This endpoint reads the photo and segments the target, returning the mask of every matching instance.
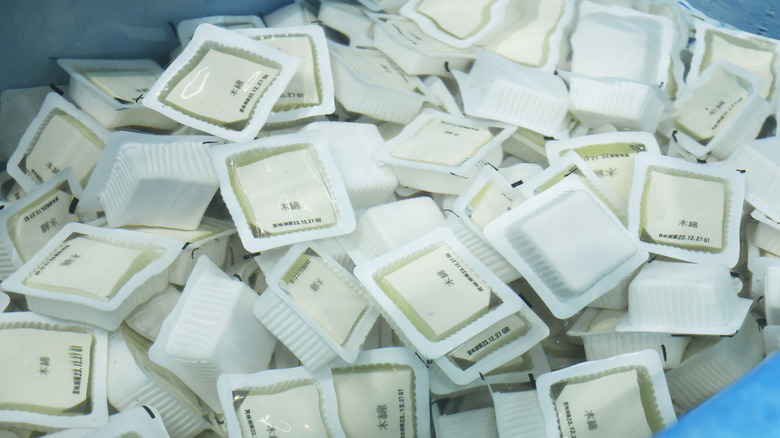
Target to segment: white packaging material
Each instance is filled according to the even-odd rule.
[[[429,367],[429,379],[431,393],[438,397],[451,396],[486,385],[492,386],[505,384],[514,385],[531,382],[537,377],[550,371],[550,367],[541,344],[538,344],[525,353],[514,358],[501,366],[481,375],[479,379],[464,385],[455,384],[435,363]]]
[[[0,421],[3,425],[46,430],[74,427],[100,427],[108,421],[108,411],[106,398],[107,335],[105,331],[86,324],[49,318],[29,312],[0,313],[0,358],[4,371],[0,379]]]
[[[53,88],[49,86],[15,89],[7,89],[0,93],[0,156],[3,160],[7,160],[16,148],[22,136],[38,112],[46,96]],[[56,88],[67,89],[67,85]]]
[[[524,181],[517,189],[524,199],[529,199],[543,192],[561,181],[568,179],[575,179],[585,184],[618,218],[623,225],[628,224],[628,211],[626,203],[616,194],[608,186],[575,151],[568,151],[558,160],[539,173]]]
[[[99,196],[108,182],[118,158],[120,151],[127,147],[157,148],[168,144],[191,145],[203,144],[205,146],[222,142],[218,138],[204,135],[167,136],[144,134],[118,131],[111,134],[107,139],[104,150],[96,164],[88,182],[85,186],[76,210],[79,217],[85,222],[97,219],[103,211],[103,207],[99,201]]]
[[[664,369],[671,369],[677,366],[682,359],[683,354],[691,339],[689,336],[674,336],[668,333],[640,332],[617,332],[616,328],[626,312],[622,310],[617,310],[586,308],[566,334],[573,336],[581,337],[585,350],[587,360],[599,360],[622,354],[647,350],[654,350],[659,355]]]
[[[29,260],[13,274],[1,283],[2,289],[26,295],[30,310],[47,315],[89,323],[108,330],[116,330],[124,318],[139,305],[166,288],[168,281],[168,268],[180,252],[180,243],[172,239],[129,230],[101,228],[78,223],[69,223],[58,232]]]
[[[225,416],[229,436],[244,437],[256,435],[258,429],[264,433],[285,433],[295,437],[312,438],[326,437],[333,438],[347,438],[339,421],[335,391],[331,382],[319,379],[303,367],[263,371],[255,374],[225,374],[219,377],[219,394]]]
[[[557,138],[554,136],[547,136],[534,131],[523,128],[518,128],[514,134],[502,145],[504,152],[527,163],[533,163],[545,167],[549,165],[546,155],[545,148],[546,142]],[[559,139],[570,137],[568,130],[563,130],[557,134]]]
[[[759,249],[760,250],[776,256],[780,254],[780,233],[779,224],[769,220],[772,224],[772,225],[766,223],[759,220],[760,221],[756,224],[755,235],[755,242]],[[762,214],[756,210],[754,210],[753,215],[754,219],[756,214]]]
[[[756,138],[766,119],[772,111],[771,105],[759,95],[763,87],[763,79],[749,71],[723,60],[712,64],[699,75],[694,82],[690,82],[677,100],[672,116],[674,129],[672,138],[686,150],[698,158],[704,157],[710,153],[717,158],[725,160],[741,142]]]
[[[459,0],[455,1],[441,0],[410,0],[401,7],[400,13],[416,22],[424,32],[454,47],[464,48],[474,45],[492,34],[504,18],[510,0]]]
[[[377,49],[383,52],[399,66],[406,73],[412,75],[437,75],[444,76],[451,70],[466,70],[474,56],[470,50],[458,49],[422,32],[416,23],[401,16],[375,14],[370,17],[376,21],[374,28],[374,43]]]
[[[169,282],[176,285],[184,286],[196,263],[197,258],[205,256],[212,260],[218,267],[223,267],[225,262],[228,239],[237,232],[232,222],[204,217],[195,230],[184,230],[169,228],[145,227],[127,227],[127,228],[152,234],[173,238],[182,243],[182,251],[169,269]]]
[[[731,268],[738,262],[740,248],[739,233],[745,193],[745,177],[738,172],[726,168],[686,162],[678,159],[647,154],[639,154],[636,159],[629,206],[629,221],[628,230],[639,239],[643,247],[653,253],[696,263],[723,264]]]
[[[452,115],[464,116],[463,115],[462,111],[453,93],[444,81],[439,76],[429,75],[423,81],[423,83],[429,96],[431,96],[432,100],[438,100],[440,103],[438,108]]]
[[[136,332],[152,342],[156,340],[163,322],[173,309],[181,296],[181,292],[173,285],[169,285],[166,289],[151,298],[146,302],[141,304],[131,313],[126,317],[124,323]]]
[[[572,0],[532,0],[511,2],[507,7],[513,10],[518,19],[504,21],[499,32],[485,42],[480,44],[485,49],[527,66],[540,69],[550,73],[554,71],[561,57],[569,54],[564,51],[565,45],[566,30],[572,23],[576,10],[576,3]]]
[[[762,331],[764,339],[764,345],[766,354],[768,355],[773,352],[780,350],[780,326],[776,325],[766,325]]]
[[[536,389],[519,390],[503,385],[501,386],[490,386],[495,412],[498,436],[502,438],[539,438],[546,436],[546,426]]]
[[[594,436],[636,438],[646,438],[675,423],[676,418],[660,359],[654,351],[644,351],[627,354],[597,361],[589,361],[541,376],[537,382],[537,395],[545,419],[548,438],[563,436],[587,436],[589,432]],[[597,429],[599,434],[591,433]]]
[[[457,194],[463,191],[473,180],[481,169],[481,164],[488,163],[498,167],[503,156],[501,145],[513,132],[512,128],[502,124],[465,118],[429,109],[423,111],[396,136],[388,141],[376,151],[375,157],[377,161],[392,165],[400,183],[405,186],[438,193]]]
[[[567,178],[509,211],[488,224],[485,229],[486,238],[525,278],[557,318],[568,318],[611,289],[649,258],[648,254],[640,245],[638,240],[627,232],[616,216],[581,181]]]
[[[571,71],[576,74],[598,78],[608,77],[626,79],[661,88],[668,79],[672,52],[676,38],[674,24],[670,19],[618,6],[604,6],[584,0],[580,5],[577,26],[571,36],[572,58]]]
[[[241,282],[228,276],[206,257],[200,257],[188,281],[181,297],[171,313],[163,322],[159,335],[149,351],[151,360],[176,374],[217,413],[222,413],[217,393],[217,378],[224,373],[250,373],[267,369],[277,339],[254,318],[251,310],[258,295]]]
[[[585,127],[593,129],[606,124],[610,124],[623,130],[633,130],[654,132],[666,116],[666,112],[671,103],[662,90],[655,86],[629,80],[613,78],[594,78],[573,73],[568,74],[570,105],[569,110]]]
[[[35,118],[28,127],[7,164],[7,171],[25,191],[31,190],[34,186],[42,183],[58,172],[68,167],[73,167],[80,184],[84,186],[101,154],[108,136],[108,130],[56,93],[52,92],[48,94]]]
[[[616,286],[611,290],[589,304],[589,307],[604,309],[619,310],[625,310],[628,305],[628,288],[630,281],[634,275],[630,275],[625,278]]]
[[[634,162],[638,154],[645,151],[660,156],[660,150],[654,136],[648,132],[615,132],[602,134],[587,135],[564,140],[552,141],[547,143],[546,148],[548,158],[551,164],[558,162],[565,153],[572,150],[576,152],[605,184],[627,205],[634,171]]]
[[[642,268],[629,286],[629,311],[617,327],[618,331],[640,331],[681,334],[724,335],[733,335],[742,324],[752,304],[752,300],[739,298],[737,294],[741,288],[741,282],[733,280],[727,267],[723,265],[653,261]]]
[[[766,321],[768,325],[776,325],[780,324],[780,267],[773,267],[766,270],[764,284],[764,301]]]
[[[730,384],[759,364],[765,356],[763,349],[764,342],[758,325],[752,316],[748,316],[737,334],[732,337],[719,337],[709,336],[695,337],[689,346],[680,365],[666,374],[671,396],[677,410],[684,412],[690,410]]]
[[[268,123],[279,123],[302,119],[308,117],[333,113],[335,109],[335,101],[333,77],[325,34],[320,26],[313,25],[304,26],[262,29],[243,30],[238,33],[264,43],[300,60],[301,65],[274,106],[268,118]]]
[[[338,236],[352,232],[355,228],[355,218],[347,192],[336,165],[326,145],[317,137],[316,132],[308,132],[276,136],[244,143],[212,147],[210,154],[220,181],[221,194],[236,225],[237,231],[245,248],[252,253],[312,239]]]
[[[745,200],[762,213],[774,221],[780,221],[780,141],[774,136],[763,139],[748,141],[741,144],[735,149],[724,163],[725,167],[743,173],[745,181]]]
[[[182,46],[186,46],[191,40],[197,28],[200,24],[207,23],[227,29],[234,30],[240,29],[265,28],[266,26],[261,17],[254,15],[224,15],[222,16],[213,16],[197,18],[180,21],[176,27],[176,32]]]
[[[517,189],[523,199],[528,199],[541,193],[558,183],[567,179],[577,180],[585,184],[617,217],[624,226],[628,223],[628,208],[625,202],[617,195],[609,187],[589,166],[575,151],[568,151],[560,160],[528,179],[523,184],[518,186]]]
[[[152,85],[164,71],[154,61],[146,59],[130,60],[111,60],[56,59],[59,66],[70,75],[70,83],[68,95],[81,109],[108,129],[134,129],[152,131],[171,131],[179,127],[178,123],[142,105],[141,101]]]
[[[444,216],[432,199],[428,197],[422,196],[389,203],[370,208],[361,217],[354,232],[339,239],[354,262],[359,264],[376,257],[422,236],[436,228],[444,224]]]
[[[545,169],[540,165],[535,163],[527,163],[512,155],[508,155],[498,170],[499,174],[516,189],[527,181],[540,173]],[[518,200],[524,198],[520,192],[516,190],[516,195]]]
[[[0,313],[4,312],[8,307],[10,303],[10,297],[6,294],[2,292],[0,292]]]
[[[314,131],[321,140],[327,144],[335,161],[343,180],[353,208],[357,209],[370,207],[394,200],[393,193],[398,184],[398,179],[390,166],[382,166],[373,159],[373,152],[383,144],[384,140],[375,125],[367,123],[327,122],[314,122],[305,126],[302,131]]]
[[[72,169],[66,168],[42,184],[34,187],[31,191],[20,199],[5,206],[0,212],[0,274],[3,278],[7,277],[28,260],[58,231],[69,222],[78,222],[78,217],[72,212],[81,194],[81,187]]]
[[[169,435],[173,437],[191,438],[196,436],[205,429],[212,427],[210,419],[214,414],[178,377],[166,369],[149,360],[148,352],[150,342],[131,330],[124,327],[112,333],[109,340],[108,393],[108,400],[120,413],[146,405],[152,405],[160,412]]]
[[[354,272],[370,293],[371,301],[380,308],[383,316],[408,347],[412,348],[425,358],[436,359],[459,347],[500,320],[522,310],[525,305],[517,295],[464,247],[447,228],[437,228],[422,237],[371,260],[357,265]]]
[[[476,408],[447,414],[441,414],[434,403],[432,421],[436,436],[443,436],[455,438],[468,438],[476,436],[487,438],[498,438],[495,410],[491,407]]]
[[[172,228],[191,230],[198,228],[205,212],[219,186],[218,179],[209,157],[209,146],[199,141],[189,141],[179,142],[175,140],[167,143],[126,143],[117,151],[114,162],[104,186],[98,195],[98,202],[102,207],[110,227],[117,227],[129,225]]]
[[[458,82],[463,101],[465,113],[471,117],[491,119],[532,130],[544,135],[555,136],[565,129],[564,122],[569,105],[569,93],[563,80],[556,75],[521,65],[495,54],[483,50],[478,52],[476,60],[468,74],[458,71],[452,72]]]
[[[379,120],[402,124],[407,124],[418,114],[422,106],[428,99],[423,93],[424,86],[418,77],[408,75],[379,50],[348,47],[332,43],[329,46],[332,63],[336,97],[347,111],[364,114]]]
[[[148,406],[144,405],[125,412],[119,413],[112,415],[108,418],[108,424],[86,435],[85,438],[112,438],[135,437],[137,436],[145,438],[168,438],[169,436],[159,412],[152,406]]]
[[[780,71],[780,47],[777,40],[734,29],[728,29],[722,26],[717,26],[697,19],[695,23],[696,37],[696,43],[693,49],[693,56],[687,78],[688,84],[696,81],[709,66],[720,60],[728,61],[749,71],[763,79],[763,86],[760,92],[760,96],[776,106],[778,102],[777,72]]]
[[[315,371],[317,367],[313,366],[311,350],[321,350],[321,346],[312,344],[323,344],[346,362],[354,362],[366,337],[376,321],[379,312],[371,306],[365,296],[360,283],[316,242],[293,245],[276,265],[267,273],[266,278],[269,288],[254,306],[254,315],[293,352],[309,370]],[[313,362],[324,365],[323,360]],[[306,348],[300,347],[305,342]]]
[[[495,323],[445,355],[434,360],[436,364],[455,384],[464,385],[479,379],[486,373],[500,367],[528,351],[549,335],[549,329],[539,317],[528,307],[524,306],[520,311],[496,321]]]
[[[780,257],[764,250],[758,248],[756,240],[756,224],[748,223],[745,230],[747,240],[746,244],[747,260],[747,268],[750,273],[751,281],[749,289],[751,298],[756,299],[764,295],[765,286],[764,288],[765,274],[768,268],[780,267]]]
[[[143,100],[144,105],[190,127],[236,142],[251,140],[260,131],[272,109],[300,65],[300,61],[266,45],[226,29],[208,24],[201,24],[196,30],[192,40],[152,86]]]
[[[338,37],[346,37],[350,47],[373,47],[373,35],[374,21],[367,16],[365,10],[357,5],[344,2],[334,1],[325,1],[319,3],[319,10],[317,18],[317,23],[323,25],[326,29],[331,28],[342,35],[337,35],[331,36],[330,40],[339,39],[344,39]]]
[[[448,218],[445,224],[469,250],[475,256],[506,283],[519,279],[521,274],[500,254],[485,239],[482,229],[491,221],[503,213],[507,212],[513,203],[523,199],[499,173],[489,166],[485,166],[471,186],[460,196],[454,201],[452,209],[455,213]]]
[[[340,421],[347,438],[415,437],[420,438],[430,438],[429,392],[428,387],[428,371],[424,363],[404,348],[382,348],[361,353],[354,364],[338,362],[317,375],[323,375],[335,389]]]

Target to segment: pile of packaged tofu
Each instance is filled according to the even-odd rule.
[[[5,133],[19,132],[0,185],[0,438],[69,437],[544,438],[645,438],[660,431],[761,362],[780,343],[780,141],[773,135],[780,94],[780,42],[697,19],[673,0],[362,0],[358,3],[324,0],[293,3],[266,16],[217,16],[184,21],[176,27],[181,44],[164,68],[149,60],[58,59],[71,81],[65,86],[5,91],[1,110]]]

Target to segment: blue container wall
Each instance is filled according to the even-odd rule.
[[[136,58],[152,58],[164,67],[168,63],[170,53],[179,43],[169,22],[175,24],[182,20],[213,15],[249,15],[268,14],[293,0],[232,0],[228,1],[200,0],[0,0],[0,90],[46,85],[50,83],[67,84],[68,77],[56,64],[55,58],[131,59]]]
[[[714,19],[731,25],[745,31],[774,38],[780,40],[780,16],[775,13],[780,12],[780,0],[687,0],[692,6]]]

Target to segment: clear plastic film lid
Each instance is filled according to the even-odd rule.
[[[107,417],[106,394],[106,331],[83,324],[48,318],[29,312],[0,313],[0,357],[6,371],[0,378],[0,422],[61,428],[68,427],[95,427],[106,422]]]
[[[269,122],[282,122],[311,116],[331,113],[335,110],[333,80],[326,40],[323,30],[319,26],[311,25],[307,26],[244,30],[239,33],[262,42],[300,60],[301,64],[276,103],[269,118]]]
[[[722,263],[732,267],[737,262],[739,250],[738,230],[741,222],[741,213],[745,195],[745,178],[741,173],[721,167],[700,165],[673,158],[640,154],[637,159],[629,206],[629,231],[636,236],[649,251],[683,260],[701,263]]]
[[[487,35],[498,26],[510,1],[502,0],[482,0],[474,1],[464,0],[458,1],[436,0],[414,0],[406,3],[400,10],[401,14],[406,16],[418,23],[423,31],[440,40],[455,47],[463,48],[471,46]]]
[[[543,375],[537,382],[537,394],[545,419],[548,436],[571,438],[582,436],[595,438],[620,436],[641,438],[650,436],[676,421],[659,357],[654,351],[646,351],[617,356],[605,360],[584,362],[565,369]]]
[[[498,123],[492,123],[464,118],[433,110],[424,110],[417,118],[404,128],[400,134],[387,142],[375,153],[376,159],[398,166],[431,170],[465,176],[493,149],[500,146],[502,142],[513,133],[509,126]]]
[[[210,152],[220,181],[223,197],[234,220],[244,247],[251,251],[259,251],[311,239],[345,234],[354,230],[355,220],[343,181],[327,148],[318,141],[313,133],[298,133],[241,144],[213,147]]]
[[[512,8],[519,18],[508,23],[502,23],[501,30],[482,44],[484,48],[521,64],[547,71],[554,71],[560,56],[562,40],[565,36],[564,29],[571,24],[575,11],[575,3],[569,0],[534,0],[509,3],[508,8]]]
[[[267,281],[278,281],[279,286],[299,307],[316,321],[320,327],[337,343],[346,347],[347,340],[353,337],[353,330],[357,329],[366,312],[374,315],[374,320],[377,315],[372,311],[359,282],[333,259],[322,247],[313,243],[295,245],[290,251],[267,276]],[[361,333],[363,338],[368,333]]]
[[[262,434],[281,436],[285,435],[316,438],[341,438],[345,436],[338,418],[335,395],[331,382],[314,375],[302,367],[284,369],[270,370],[252,374],[224,374],[220,376],[218,385],[221,403],[225,413],[225,419],[230,435],[250,437]]]
[[[289,150],[253,161],[238,160],[235,164],[231,163],[231,182],[237,194],[241,194],[243,211],[252,225],[253,234],[257,237],[280,233],[287,233],[314,228],[331,226],[335,224],[337,211],[314,152],[306,145],[292,145]],[[254,189],[255,187],[276,188],[272,191]]]
[[[412,437],[425,438],[429,436],[429,411],[428,372],[423,362],[403,348],[382,348],[362,352],[354,364],[334,363],[331,368],[323,373],[332,381],[335,391],[341,424],[347,437]]]
[[[160,76],[162,69],[152,60],[92,60],[70,59],[58,59],[57,63],[75,79],[81,81],[93,90],[97,90],[108,99],[113,100],[122,105],[138,105],[151,86]]]
[[[39,112],[26,131],[8,162],[8,173],[26,190],[44,182],[65,168],[72,167],[81,185],[85,185],[104,148],[108,133],[106,129],[56,93],[48,94]]]
[[[298,59],[231,31],[208,24],[202,24],[197,28],[192,40],[152,87],[143,100],[144,105],[186,125],[234,141],[246,141],[254,138],[267,119],[274,104],[282,93],[300,64]]]
[[[569,139],[548,142],[546,146],[548,157],[551,163],[557,162],[569,151],[575,151],[600,180],[627,205],[629,197],[634,170],[634,162],[639,152],[648,152],[660,156],[660,151],[656,139],[651,134],[644,132],[618,132],[612,133],[588,135]]]
[[[84,234],[73,233],[36,269],[23,281],[27,286],[55,292],[74,294],[101,301],[108,301],[113,297],[127,280],[162,255],[162,251],[157,248],[110,242]]]
[[[81,188],[72,169],[65,169],[43,184],[33,189],[25,196],[16,202],[5,207],[0,214],[0,240],[12,259],[15,265],[19,266],[30,258],[60,229],[67,223],[78,221],[78,217],[74,214],[78,198],[81,194]],[[12,254],[15,249],[16,255]]]
[[[447,228],[438,228],[428,234],[356,267],[355,274],[367,288],[392,327],[408,340],[422,356],[434,359],[442,356],[500,319],[518,311],[523,305],[517,296],[506,289],[506,285],[462,246]]]

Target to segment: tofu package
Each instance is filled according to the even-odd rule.
[[[594,193],[580,180],[568,177],[498,217],[485,227],[485,237],[525,278],[555,316],[562,319],[570,317],[615,287],[648,259],[648,252],[641,247],[639,240],[627,232],[622,223]]]
[[[645,249],[653,253],[696,263],[723,264],[730,268],[738,263],[740,249],[740,227],[745,196],[745,176],[741,173],[722,166],[697,164],[674,158],[649,154],[639,154],[636,159],[629,203],[629,232],[638,238]]]
[[[181,251],[181,243],[173,239],[130,230],[101,228],[79,223],[69,223],[50,239],[31,259],[0,284],[4,290],[25,294],[30,310],[46,315],[88,323],[109,330],[116,330],[125,317],[136,307],[165,289],[168,284],[168,269]]]
[[[50,431],[64,428],[79,427],[97,428],[105,425],[108,420],[108,409],[106,399],[107,335],[106,331],[87,324],[50,318],[31,312],[0,313],[0,360],[4,371],[0,377],[0,427],[19,427],[27,429]]]
[[[152,86],[142,101],[144,105],[190,127],[236,142],[251,140],[256,136],[300,65],[300,60],[262,43],[232,31],[209,24],[201,24],[196,30],[191,41]]]
[[[215,146],[210,149],[211,157],[220,182],[220,192],[234,221],[243,246],[250,252],[256,252],[304,241],[347,234],[354,230],[356,222],[347,191],[328,148],[317,138],[316,131],[275,136],[249,142]]]
[[[367,289],[374,305],[379,307],[385,319],[408,347],[414,350],[424,358],[436,359],[461,346],[476,335],[499,321],[521,310],[526,305],[512,290],[468,251],[455,237],[449,229],[441,227],[404,245],[357,266],[354,270],[356,276]]]
[[[68,95],[80,108],[108,129],[128,129],[152,132],[169,132],[179,127],[179,123],[142,105],[141,101],[153,83],[159,78],[163,71],[154,61],[146,59],[125,60],[97,59],[58,59],[57,62],[70,76]]]
[[[219,398],[225,415],[224,419],[229,436],[250,436],[257,435],[257,429],[264,431],[287,431],[291,436],[347,438],[339,421],[336,396],[332,383],[319,378],[303,367],[290,368],[263,371],[253,374],[224,374],[219,377],[218,384]]]
[[[396,347],[369,350],[362,352],[354,363],[350,364],[338,361],[316,374],[323,380],[329,382],[335,390],[339,419],[347,438],[379,438],[388,437],[399,438],[407,436],[421,438],[430,438],[430,424],[428,378],[428,370],[424,363],[406,349]]]
[[[537,394],[546,424],[547,437],[599,436],[606,437],[646,438],[675,423],[676,418],[660,359],[655,351],[645,350],[596,361],[588,361],[557,371],[541,375],[537,381]]]
[[[85,186],[104,149],[109,134],[108,130],[57,93],[52,92],[47,95],[38,113],[28,127],[7,163],[8,174],[26,191],[44,182],[60,171],[68,167],[73,167],[80,184]]]
[[[291,350],[307,368],[313,371],[338,357],[348,363],[354,362],[367,336],[379,316],[378,310],[371,306],[359,281],[330,255],[327,250],[316,242],[294,244],[265,276],[269,287],[254,305],[254,315]]]
[[[695,25],[696,42],[693,48],[693,56],[691,60],[690,71],[687,76],[687,83],[698,82],[708,68],[720,60],[728,61],[749,71],[763,80],[763,85],[760,91],[760,97],[770,102],[776,110],[778,103],[780,90],[777,85],[777,73],[780,69],[780,46],[777,40],[734,29],[730,29],[700,20],[696,20]]]
[[[0,274],[5,279],[27,261],[67,223],[79,221],[74,211],[82,190],[71,167],[66,168],[16,201],[5,206],[0,212]]]
[[[300,66],[278,100],[274,105],[268,119],[268,124],[275,123],[288,122],[314,116],[333,113],[335,109],[335,101],[333,77],[325,34],[321,26],[314,25],[292,27],[279,27],[264,29],[243,29],[236,32],[268,45],[300,60]]]
[[[392,166],[401,185],[437,193],[459,194],[474,180],[481,168],[481,164],[488,163],[499,166],[502,156],[501,144],[512,134],[512,127],[504,124],[455,116],[431,109],[423,111],[396,136],[386,142],[374,154],[375,160]]]

